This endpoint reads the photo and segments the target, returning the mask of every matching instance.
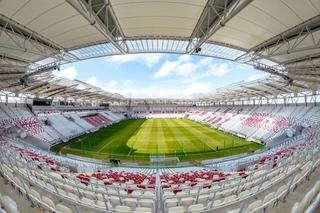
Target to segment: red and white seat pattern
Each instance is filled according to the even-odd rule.
[[[189,113],[189,119],[215,126],[216,127],[220,127],[230,132],[238,133],[247,137],[248,138],[262,139],[265,141],[270,141],[280,135],[283,134],[286,129],[293,128],[293,129],[303,124],[314,125],[320,122],[320,119],[314,119],[319,112],[316,106],[310,110],[310,107],[295,107],[271,106],[261,107],[254,106],[250,107],[220,107],[214,108],[209,111],[194,111]]]
[[[125,117],[121,114],[122,115],[115,114],[109,111],[100,111],[99,114],[101,115],[112,122],[118,122],[124,119]]]
[[[167,191],[170,191],[175,194],[181,192],[187,188],[195,188],[208,189],[212,187],[212,184],[223,181],[233,179],[240,177],[244,179],[248,178],[248,172],[246,167],[244,167],[235,172],[230,172],[214,170],[202,169],[193,171],[179,172],[170,173],[164,172],[160,175],[161,187]],[[278,164],[278,160],[285,157],[291,156],[291,154],[305,147],[305,143],[288,147],[284,147],[269,153],[264,154],[259,157],[255,162],[252,167],[255,170],[259,169],[264,166],[271,164],[272,168],[276,167]],[[236,164],[236,161],[231,163]]]
[[[100,114],[95,115],[89,116],[84,118],[87,122],[96,127],[98,127],[104,125],[108,125],[112,123],[113,122],[104,116]]]
[[[19,128],[25,129],[28,133],[28,134],[33,136],[41,133],[44,131],[40,124],[35,118],[31,117],[26,117],[28,118],[20,118],[6,119],[0,120],[0,126],[7,126],[5,125],[13,126]]]
[[[25,149],[18,146],[12,145],[9,146],[14,149],[19,155],[23,157],[27,160],[31,160],[35,162],[37,164],[37,168],[41,170],[42,170],[42,164],[45,163],[47,167],[48,169],[48,167],[53,171],[60,171],[60,166],[56,163],[54,159],[48,156],[41,153],[35,151],[31,149]]]
[[[137,172],[133,172],[117,171],[109,170],[111,171],[103,172],[97,172],[89,174],[81,173],[76,176],[83,184],[88,185],[92,179],[93,178],[104,183],[104,185],[113,185],[114,183],[123,184],[135,185],[137,188],[142,189],[155,189],[156,179],[155,175],[153,174],[146,174]],[[133,192],[131,190],[129,193]]]
[[[214,171],[202,170],[199,170],[195,171],[183,172],[171,174],[167,173],[163,173],[160,177],[162,188],[169,188],[173,185],[190,184],[191,187],[196,186],[198,182],[206,181],[219,182],[225,180],[226,177],[231,175],[230,173],[226,172]],[[178,187],[177,190],[174,190],[175,193],[179,191]],[[205,185],[204,188],[206,187]]]
[[[260,128],[262,124],[262,121],[271,115],[268,113],[261,113],[257,112],[259,113],[252,113],[249,117],[244,120],[243,124],[249,126],[256,128]]]
[[[52,133],[52,130],[47,126],[42,126],[42,125],[27,108],[22,107],[8,106],[1,105],[0,116],[0,126],[11,126],[15,127],[19,129],[24,129],[28,134],[29,135],[37,138],[48,143],[54,143],[60,140],[60,139],[57,134]]]

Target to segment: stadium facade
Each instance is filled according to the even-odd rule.
[[[319,105],[320,67],[320,0],[301,1],[295,0],[187,0],[157,1],[117,0],[1,0],[0,5],[0,101],[0,132],[0,212],[155,212],[315,212],[319,211],[320,196],[319,167],[319,133],[320,111]],[[52,70],[59,70],[61,65],[97,57],[141,53],[172,53],[197,55],[224,59],[254,66],[258,70],[270,73],[270,77],[249,82],[241,82],[223,88],[204,96],[188,99],[130,99],[77,80],[70,80],[52,75]],[[67,143],[72,139],[119,124],[129,118],[182,118],[244,139],[248,142],[264,144],[265,148],[211,158],[200,161],[180,161],[179,157],[152,153],[148,164],[108,157],[102,160],[49,151],[53,145]]]

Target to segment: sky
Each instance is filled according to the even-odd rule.
[[[226,86],[237,82],[254,80],[268,76],[268,74],[254,69],[250,66],[226,60],[207,57],[189,55],[167,54],[130,54],[128,55],[120,55],[104,57],[86,60],[64,65],[61,67],[61,71],[54,71],[54,74],[63,77],[70,79],[76,79],[99,87],[111,93],[118,93],[128,98],[189,98],[208,94],[214,92],[217,88]]]

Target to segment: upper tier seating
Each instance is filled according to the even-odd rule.
[[[85,130],[88,131],[93,130],[95,127],[89,123],[84,119],[83,119],[76,113],[67,113],[67,115],[71,117],[76,124],[77,124]]]
[[[113,122],[106,117],[101,114],[96,114],[98,115],[94,115],[88,116],[84,118],[87,122],[96,127],[107,125],[111,124]]]
[[[294,129],[302,125],[307,126],[319,123],[319,116],[320,108],[318,107],[310,107],[300,106],[296,107],[288,106],[253,106],[249,107],[216,107],[209,111],[194,111],[189,114],[189,119],[209,124],[218,128],[222,128],[226,131],[245,136],[247,138],[251,138],[261,140],[268,142],[283,134],[288,129]]]
[[[56,114],[54,113],[58,114],[62,112],[58,110],[53,108],[46,108],[44,109],[39,109],[33,110],[33,113],[38,116],[44,116],[50,114]]]
[[[124,119],[126,117],[122,114],[117,114],[110,111],[103,111],[99,113],[101,114],[105,117],[113,122],[117,122]]]
[[[6,125],[13,126],[19,129],[23,129],[27,131],[28,134],[48,143],[54,143],[58,141],[60,139],[58,135],[52,132],[53,131],[50,127],[42,126],[41,124],[33,115],[27,108],[10,106],[2,105],[0,105],[0,126],[4,126]]]
[[[41,109],[40,107],[37,107],[35,111],[39,119],[43,121],[43,124],[47,120],[50,126],[42,125],[42,127],[44,130],[46,137],[51,139],[50,141],[64,140],[68,140],[90,131],[96,130],[97,128],[114,123],[114,122],[118,122],[125,117],[121,114],[122,115],[115,114],[110,111],[106,110],[80,110],[76,111],[74,110],[65,112],[55,109],[54,107]]]
[[[61,114],[56,114],[58,115],[49,115],[47,116],[51,126],[65,138],[68,139],[78,136],[84,133],[85,131],[83,128],[78,125]]]

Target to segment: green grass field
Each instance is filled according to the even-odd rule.
[[[88,134],[72,140],[67,143],[58,144],[52,148],[53,151],[78,155],[93,158],[105,160],[112,158],[127,161],[132,161],[145,162],[149,160],[150,154],[161,154],[170,157],[179,157],[180,161],[187,161],[200,160],[212,158],[223,157],[262,148],[263,146],[260,144],[249,142],[243,139],[186,119],[129,119],[102,129],[94,133]]]

